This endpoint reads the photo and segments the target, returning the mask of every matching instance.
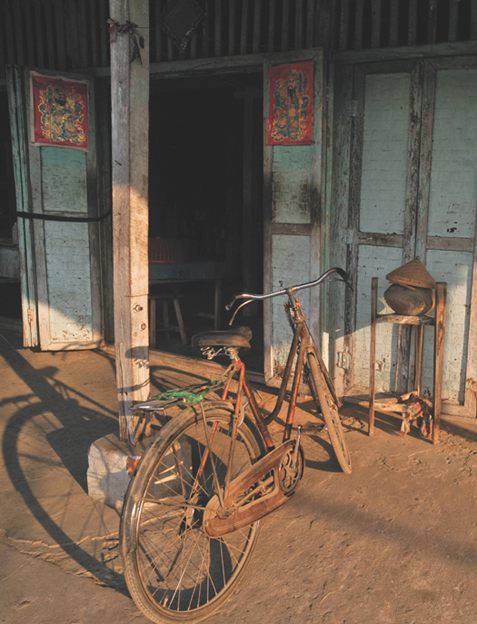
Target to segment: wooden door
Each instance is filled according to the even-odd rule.
[[[447,325],[443,387],[443,412],[475,416],[476,363],[477,353],[471,347],[475,340],[476,299],[475,240],[477,196],[476,119],[474,102],[477,95],[477,67],[474,59],[460,59],[373,63],[353,67],[352,117],[349,156],[348,269],[355,279],[356,295],[348,295],[347,309],[346,350],[350,355],[345,376],[345,388],[350,392],[366,389],[369,382],[369,333],[371,277],[379,277],[379,312],[388,311],[383,298],[384,291],[389,285],[385,278],[387,273],[419,255],[435,279],[448,283]],[[406,339],[397,355],[398,327],[381,325],[379,329],[377,349],[376,389],[385,391],[397,388],[401,393],[411,389],[413,372],[410,367],[412,347]],[[429,332],[426,338],[423,375],[423,392],[432,394],[432,363],[433,341]]]
[[[321,208],[323,191],[322,186],[324,108],[326,101],[324,97],[324,67],[322,50],[310,50],[271,56],[264,65],[264,196],[265,208],[264,231],[264,292],[308,281],[320,275],[323,263],[322,253]],[[273,67],[293,63],[309,62],[313,63],[314,77],[312,110],[313,118],[313,132],[312,143],[307,145],[269,145],[267,139],[267,131],[270,106],[270,72]],[[267,383],[275,384],[285,365],[291,338],[291,332],[283,308],[284,298],[276,298],[264,304],[265,376]],[[320,289],[302,291],[300,300],[303,304],[316,338],[319,340],[320,312]]]
[[[61,77],[65,79],[86,81],[88,88],[88,151],[32,143],[32,128],[31,71],[25,68],[10,67],[7,76],[12,131],[18,216],[24,338],[25,347],[39,344],[42,350],[84,349],[97,347],[101,341],[100,265],[99,256],[98,214],[93,83],[89,78],[63,73]],[[56,77],[53,73],[45,71],[41,74]]]

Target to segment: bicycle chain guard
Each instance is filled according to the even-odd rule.
[[[230,483],[229,490],[224,501],[226,509],[221,509],[219,500],[217,495],[213,496],[209,501],[205,509],[203,519],[203,529],[210,538],[218,538],[245,527],[257,521],[288,501],[293,494],[303,474],[304,456],[300,445],[296,466],[291,466],[292,459],[295,455],[296,440],[288,440],[254,464],[246,471]]]

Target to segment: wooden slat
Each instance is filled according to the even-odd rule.
[[[476,40],[477,38],[477,0],[471,0],[471,22],[470,27],[471,25],[470,39],[472,40]]]
[[[349,10],[349,0],[342,0],[341,4],[340,15],[340,24],[339,49],[343,50],[347,49],[348,37]]]
[[[362,159],[364,123],[364,105],[365,75],[355,66],[353,78],[353,98],[357,103],[357,115],[351,117],[351,139],[349,177],[349,200],[348,231],[359,232],[359,221],[361,197]],[[351,278],[354,290],[354,294],[350,289],[346,289],[345,300],[345,350],[349,356],[351,364],[353,363],[354,341],[354,335],[356,327],[357,290],[358,268],[358,256],[359,250],[358,237],[348,243],[347,254],[347,271]],[[352,365],[345,371],[344,378],[345,389],[353,386],[353,369]]]
[[[215,0],[214,28],[214,50],[215,56],[221,56],[222,41],[221,32],[221,0]]]
[[[353,46],[356,51],[362,49],[363,41],[363,18],[364,0],[356,0],[355,18],[354,31],[354,42]]]
[[[240,54],[245,54],[247,50],[247,30],[248,18],[249,0],[242,0],[241,26],[240,39]]]
[[[311,225],[309,224],[282,223],[273,222],[271,225],[271,234],[276,235],[285,234],[290,235],[294,235],[311,236]]]
[[[399,0],[391,0],[390,7],[390,27],[389,46],[394,47],[398,46],[399,20]]]
[[[29,190],[29,167],[27,146],[29,142],[28,131],[29,126],[26,121],[27,82],[28,78],[24,79],[23,70],[9,66],[7,70],[9,116],[11,121],[12,151],[15,180],[16,208],[22,211],[31,212],[31,204]],[[36,292],[36,279],[33,255],[32,222],[27,219],[18,219],[18,239],[20,262],[20,278],[22,301],[23,343],[24,347],[33,347],[38,345]]]
[[[440,420],[442,396],[442,383],[444,363],[444,349],[445,335],[446,313],[447,285],[441,281],[436,284],[436,301],[435,324],[434,364],[434,391],[433,395],[434,411],[433,435],[432,438],[434,444],[439,444],[439,439]]]
[[[382,0],[372,0],[372,25],[371,44],[371,48],[376,48],[380,47],[381,41],[381,30]]]
[[[427,249],[473,253],[474,251],[474,239],[472,238],[442,237],[438,236],[427,236]]]
[[[134,441],[132,410],[133,401],[146,400],[149,393],[149,383],[147,314],[148,276],[147,243],[148,214],[147,201],[148,170],[149,96],[149,13],[148,0],[130,0],[128,16],[123,0],[111,0],[111,18],[121,23],[129,19],[144,28],[145,47],[142,64],[135,62],[130,64],[130,49],[129,36],[118,37],[117,41],[111,44],[111,68],[112,136],[114,295],[115,336],[117,383],[120,423],[120,433],[123,439]]]
[[[467,358],[464,404],[465,407],[471,417],[477,417],[477,350],[475,346],[477,343],[477,244],[474,243],[471,294]],[[477,220],[476,225],[475,240],[477,240]]]
[[[430,183],[431,179],[432,151],[432,145],[435,95],[436,73],[434,67],[429,63],[425,61],[424,65],[423,88],[421,125],[422,123],[420,154],[419,179],[418,202],[418,213],[416,233],[416,255],[420,257],[421,261],[425,264],[427,244],[427,238],[429,211]]]
[[[403,244],[403,236],[398,234],[370,233],[372,232],[358,232],[357,237],[360,244],[369,245],[390,247],[397,248],[402,248]]]
[[[416,45],[417,25],[417,0],[410,0],[409,3],[408,29],[407,45],[411,46]]]
[[[281,35],[281,51],[288,51],[288,44],[289,22],[289,12],[290,8],[289,4],[289,0],[283,0],[282,9]]]
[[[303,45],[303,0],[296,0],[295,11],[295,28],[294,45],[294,49],[298,50],[302,49]]]
[[[272,176],[273,150],[272,146],[267,145],[267,121],[269,113],[270,81],[270,65],[266,60],[263,69],[264,96],[263,99],[263,117],[265,121],[263,125],[263,170],[264,174],[263,187],[264,215],[264,292],[271,292],[272,288],[272,235],[271,231],[272,215]],[[273,375],[273,364],[271,360],[272,330],[272,311],[271,300],[266,300],[263,305],[264,333],[264,370],[266,383]]]
[[[422,87],[421,66],[417,65],[411,73],[410,90],[409,135],[407,166],[405,200],[405,206],[403,232],[403,264],[409,262],[414,258],[415,246],[415,228],[417,212],[418,207],[417,203],[419,176],[419,155],[421,128],[421,97]]]
[[[229,16],[228,39],[228,51],[229,57],[235,53],[235,30],[236,8],[236,0],[229,0]]]
[[[268,51],[270,52],[274,51],[274,47],[275,43],[274,39],[275,37],[275,30],[276,8],[276,4],[274,0],[269,0],[269,17],[268,40]]]
[[[13,38],[14,30],[12,10],[10,4],[4,4],[3,8],[4,22],[3,26],[5,34],[6,47],[4,51],[5,57],[5,61],[9,64],[13,64],[16,62],[14,48],[14,42]]]
[[[261,16],[261,0],[255,0],[254,5],[253,40],[253,53],[258,53],[260,50],[260,38]]]
[[[330,26],[329,30],[330,34],[329,39],[329,47],[332,49],[337,49],[339,42],[339,19],[338,2],[331,2],[330,19]]]
[[[428,25],[427,39],[427,43],[432,44],[436,42],[437,24],[437,16],[438,0],[429,0]]]
[[[458,18],[458,9],[460,5],[459,3],[455,2],[455,0],[450,0],[449,5],[449,21],[447,41],[453,42],[457,40]]]

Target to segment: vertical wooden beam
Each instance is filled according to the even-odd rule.
[[[118,33],[116,42],[111,42],[112,149],[114,302],[116,367],[121,439],[134,440],[134,425],[132,415],[132,408],[135,401],[147,400],[149,393],[148,312],[148,154],[149,116],[149,21],[148,0],[110,0],[111,18],[123,25],[127,20],[138,24],[140,36],[144,38],[144,48],[140,49],[142,63],[137,59],[131,63],[133,44],[128,33]]]
[[[434,360],[434,394],[433,398],[434,406],[434,422],[433,435],[432,439],[434,444],[439,444],[439,438],[440,420],[442,396],[442,383],[444,359],[445,328],[446,314],[447,284],[439,281],[436,285],[436,302]]]
[[[372,0],[372,25],[371,44],[371,48],[376,48],[380,47],[381,41],[381,30],[382,0]]]
[[[410,0],[409,3],[408,28],[408,38],[407,43],[411,46],[416,44],[417,26],[417,0]]]
[[[271,233],[272,211],[272,180],[273,150],[272,146],[267,144],[267,121],[269,113],[270,95],[270,74],[271,64],[265,61],[263,73],[264,90],[263,107],[263,144],[264,176],[263,196],[264,206],[264,257],[263,261],[264,281],[264,288],[263,292],[270,292],[272,289],[272,237]],[[264,370],[266,383],[273,375],[273,366],[271,354],[272,336],[272,311],[271,300],[269,299],[263,303],[264,333]]]
[[[422,126],[420,150],[419,173],[418,206],[416,236],[416,255],[420,257],[421,261],[425,264],[427,245],[427,240],[431,175],[432,161],[432,149],[435,95],[436,75],[436,71],[430,62],[425,62],[423,80],[422,111],[421,122]]]
[[[376,320],[377,316],[377,302],[378,298],[377,294],[378,284],[378,278],[373,276],[371,287],[371,325],[370,330],[371,334],[370,339],[370,359],[369,404],[368,433],[369,437],[374,435],[374,422],[375,400],[375,369],[376,347],[376,336],[377,324]]]

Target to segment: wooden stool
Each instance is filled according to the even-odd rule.
[[[375,276],[372,280],[371,295],[371,329],[370,354],[369,416],[368,433],[371,437],[374,433],[375,389],[376,332],[378,324],[385,322],[399,325],[399,343],[401,343],[401,327],[405,325],[414,327],[415,337],[415,371],[414,388],[419,396],[421,391],[422,360],[424,325],[434,326],[434,355],[433,414],[434,418],[432,440],[435,445],[439,442],[440,416],[441,410],[442,383],[444,356],[444,343],[446,312],[447,283],[441,282],[436,283],[436,294],[435,317],[425,316],[409,316],[394,314],[377,314],[378,295],[377,294],[378,280]],[[399,412],[399,405],[389,404],[389,407],[379,406],[380,411]],[[398,344],[398,353],[402,345]]]
[[[179,303],[179,298],[183,295],[175,294],[159,294],[148,294],[149,306],[149,347],[156,347],[156,336],[157,332],[162,331],[166,332],[166,339],[169,340],[169,331],[176,331],[180,332],[183,345],[187,344],[187,340]],[[157,327],[156,323],[156,301],[162,301],[163,319],[163,326]],[[169,324],[169,313],[168,306],[171,301],[173,302],[178,326]]]

